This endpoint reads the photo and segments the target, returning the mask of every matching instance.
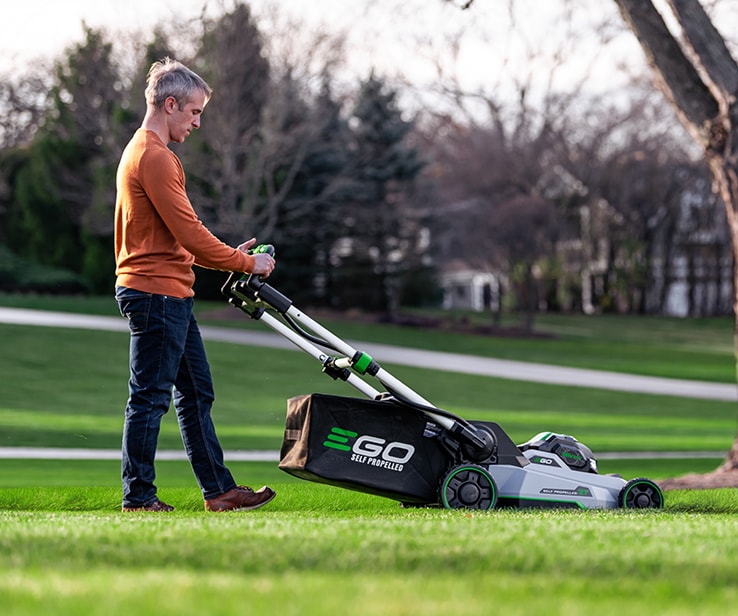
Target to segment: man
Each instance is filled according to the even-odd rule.
[[[124,150],[117,170],[117,194],[115,215],[116,297],[121,314],[130,322],[130,378],[122,441],[122,511],[170,511],[174,509],[157,498],[154,463],[161,420],[173,400],[185,449],[209,511],[248,510],[258,508],[272,500],[276,494],[266,485],[257,491],[237,485],[226,465],[211,417],[214,394],[210,370],[199,329],[192,312],[194,272],[193,264],[220,270],[253,273],[267,278],[276,264],[270,254],[247,254],[257,240],[253,238],[233,249],[212,235],[198,218],[186,194],[184,172],[179,158],[166,146],[172,141],[181,143],[201,124],[201,115],[213,91],[203,79],[182,64],[167,58],[153,64],[148,74],[146,92],[147,110],[142,124]]]

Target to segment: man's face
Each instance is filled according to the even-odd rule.
[[[201,115],[207,103],[207,98],[204,92],[197,90],[191,96],[188,101],[180,105],[173,98],[165,103],[168,111],[168,124],[170,140],[181,143],[188,137],[193,130],[199,128]]]

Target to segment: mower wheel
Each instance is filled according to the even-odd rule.
[[[642,478],[629,480],[621,490],[618,497],[618,505],[622,508],[651,508],[662,509],[664,505],[664,496],[657,484],[650,480]]]
[[[447,473],[441,484],[440,496],[442,505],[448,509],[458,509],[462,508],[488,510],[496,506],[498,492],[494,479],[485,469],[479,466],[464,464],[453,468]]]

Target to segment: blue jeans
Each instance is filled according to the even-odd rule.
[[[128,319],[130,334],[130,360],[129,396],[126,408],[122,444],[123,507],[147,506],[156,500],[155,471],[154,465],[161,420],[173,402],[185,450],[204,498],[209,499],[222,494],[237,486],[224,462],[223,451],[219,443],[211,417],[214,394],[210,369],[197,323],[192,313],[193,300],[146,293],[119,286],[116,290],[116,298],[121,314]]]

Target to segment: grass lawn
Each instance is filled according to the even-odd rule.
[[[257,614],[316,615],[354,613],[373,615],[532,613],[615,615],[625,613],[692,615],[729,613],[738,599],[736,551],[738,547],[738,496],[735,490],[671,493],[665,511],[475,511],[428,509],[407,510],[388,500],[313,483],[278,485],[278,498],[257,513],[206,514],[192,489],[168,488],[165,496],[178,508],[173,514],[124,514],[110,510],[117,488],[0,489],[0,591],[5,615],[174,615],[209,613],[216,606],[219,614]]]
[[[405,509],[390,500],[295,479],[279,471],[274,463],[229,463],[239,481],[256,486],[269,482],[278,492],[277,499],[259,512],[207,515],[186,462],[162,461],[157,466],[160,497],[178,507],[174,514],[121,514],[117,461],[0,460],[0,595],[3,615],[103,615],[274,614],[316,615],[354,613],[370,615],[545,613],[572,615],[638,613],[686,615],[729,613],[738,600],[738,490],[668,491],[665,510],[552,511]],[[733,442],[737,417],[734,403],[516,382],[399,366],[384,367],[438,406],[465,417],[499,422],[517,443],[544,429],[573,434],[596,452],[683,451],[682,459],[600,460],[600,471],[655,479],[713,469]],[[119,448],[127,374],[127,336],[122,333],[0,325],[0,446]],[[732,382],[732,325],[724,320],[691,321],[560,318],[539,319],[556,338],[523,341],[385,327],[373,324],[336,322],[334,330],[345,338],[605,369],[627,366],[632,373]],[[322,375],[312,360],[297,352],[207,342],[216,387],[216,422],[225,450],[280,448],[287,397],[315,391],[352,396],[353,390]],[[112,300],[54,300],[53,307],[39,299],[0,297],[0,305],[35,303],[56,309],[114,315]],[[182,450],[172,412],[164,420],[160,447]],[[226,325],[215,316],[216,305],[204,305],[200,321]],[[688,457],[696,451],[715,451],[714,459]],[[235,327],[261,327],[258,323],[236,320]]]

